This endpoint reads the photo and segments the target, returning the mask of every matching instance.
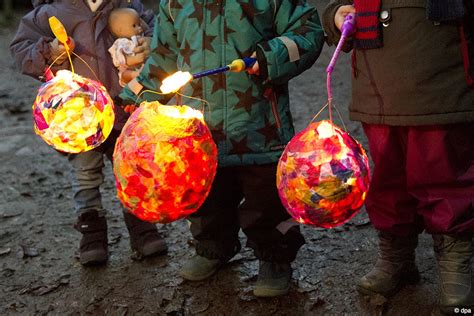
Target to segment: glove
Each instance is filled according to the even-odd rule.
[[[56,38],[51,42],[49,43],[50,49],[50,63],[56,62],[55,63],[60,65],[64,63],[68,58],[65,46],[61,43],[59,42],[57,38]],[[68,44],[70,51],[73,51],[75,47],[75,44],[73,39],[69,37],[68,42]]]

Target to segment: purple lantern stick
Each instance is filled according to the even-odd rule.
[[[330,118],[331,123],[332,121],[331,107],[332,101],[331,78],[332,73],[342,48],[347,38],[353,34],[356,30],[355,19],[355,15],[352,13],[346,16],[341,29],[341,37],[336,48],[336,49],[328,66],[326,69],[327,75],[327,89],[329,110]]]

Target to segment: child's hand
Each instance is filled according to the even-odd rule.
[[[252,67],[247,70],[248,73],[252,75],[256,75],[259,76],[260,74],[259,69],[259,65],[257,60]],[[252,58],[256,58],[256,52],[254,52],[251,56]]]
[[[335,15],[334,19],[334,23],[339,30],[341,31],[342,26],[344,22],[345,17],[349,14],[351,13],[355,13],[356,11],[353,5],[345,5],[340,7],[339,7]]]
[[[59,42],[57,38],[56,38],[51,42],[49,43],[50,47],[50,63],[54,62],[59,65],[64,63],[68,58],[65,46],[61,43]],[[68,46],[70,51],[73,51],[75,47],[74,39],[70,38],[69,37],[69,42]]]
[[[144,63],[148,57],[150,53],[150,46],[151,38],[149,37],[142,37],[138,38],[138,43],[137,47],[135,47],[133,56],[127,56],[126,58],[128,67],[129,66],[135,66],[140,65]]]

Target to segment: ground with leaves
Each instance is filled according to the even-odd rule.
[[[105,206],[110,211],[108,216],[111,259],[106,267],[84,268],[78,263],[76,250],[80,236],[72,227],[75,218],[72,207],[68,162],[33,134],[31,118],[31,106],[39,83],[17,73],[9,54],[8,45],[15,31],[16,23],[0,31],[0,142],[0,314],[41,314],[93,314],[132,315],[137,314],[206,315],[346,315],[386,314],[391,315],[436,315],[436,277],[431,238],[423,234],[417,253],[419,266],[423,277],[419,285],[407,287],[389,301],[381,297],[369,298],[358,296],[353,282],[369,270],[377,255],[377,239],[364,211],[342,227],[331,230],[302,227],[307,243],[301,250],[294,264],[294,278],[289,295],[283,298],[257,299],[251,294],[256,278],[258,263],[251,251],[246,248],[218,273],[207,281],[194,283],[186,282],[176,274],[182,264],[194,251],[185,220],[158,227],[169,243],[170,249],[167,255],[140,262],[131,261],[128,235],[119,210],[110,163],[106,167],[106,182],[102,189]],[[292,109],[298,130],[302,129],[325,103],[325,68],[333,50],[326,47],[321,57],[313,67],[291,83],[291,95]],[[348,121],[346,108],[349,101],[350,89],[349,57],[343,55],[336,69],[333,87],[335,99],[353,136],[366,144],[360,124]]]

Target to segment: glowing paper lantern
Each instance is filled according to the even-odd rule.
[[[114,116],[113,102],[103,85],[98,82],[83,77],[66,70],[57,71],[56,76],[41,86],[32,108],[35,132],[48,144],[60,151],[70,153],[78,153],[90,150],[97,147],[105,141],[113,128]]]
[[[369,185],[370,172],[367,155],[359,143],[341,129],[327,121],[313,122],[289,142],[279,161],[277,172],[277,185],[280,197],[285,207],[293,218],[301,223],[326,228],[331,228],[342,224],[352,218],[363,205]]]
[[[187,106],[168,106],[155,102],[144,102],[132,115],[126,124],[117,142],[114,154],[114,169],[117,185],[118,197],[127,209],[136,216],[143,220],[164,223],[173,221],[185,217],[198,210],[209,193],[217,168],[217,149],[209,130],[204,121],[202,113]]]

